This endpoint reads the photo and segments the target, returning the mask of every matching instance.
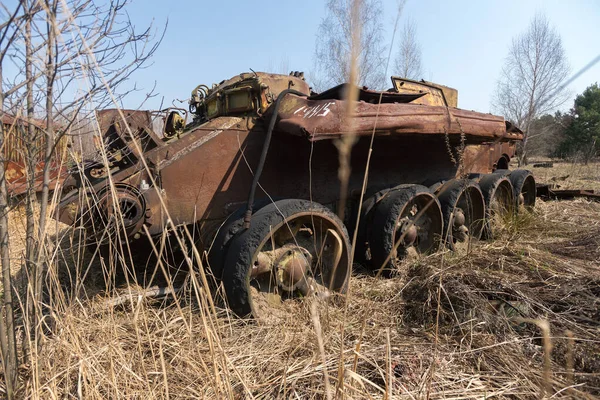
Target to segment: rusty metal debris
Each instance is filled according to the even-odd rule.
[[[559,189],[559,186],[555,184],[536,184],[537,196],[545,200],[571,200],[577,198],[583,198],[595,201],[600,201],[600,193],[594,190],[584,189]]]
[[[102,232],[120,224],[126,240],[139,243],[162,235],[170,224],[192,226],[200,252],[207,251],[211,272],[224,283],[230,307],[239,315],[256,314],[261,307],[316,293],[345,291],[351,266],[348,231],[359,230],[357,261],[374,270],[402,268],[398,261],[410,252],[435,251],[441,243],[477,240],[482,233],[482,218],[520,206],[533,207],[535,183],[529,171],[508,172],[508,166],[523,132],[500,116],[458,109],[458,91],[441,85],[393,77],[391,90],[380,92],[344,84],[319,93],[312,92],[300,72],[284,75],[251,72],[241,74],[212,86],[197,85],[190,96],[189,112],[172,108],[158,113],[129,110],[103,110],[96,113],[103,134],[99,146],[106,156],[84,161],[81,171],[73,173],[79,189],[62,198],[56,217],[68,224],[83,222],[93,238],[106,237]],[[343,219],[334,214],[340,197],[338,139],[346,135],[355,135]],[[348,90],[359,91],[350,116],[346,115]],[[374,153],[369,168],[369,181],[363,198],[363,180],[367,155]],[[500,208],[494,206],[501,201],[515,202]],[[160,130],[155,129],[157,119],[163,123]]]
[[[4,142],[2,148],[2,152],[4,163],[8,195],[21,195],[26,192],[28,184],[26,165],[26,146],[31,146],[34,150],[34,176],[32,177],[34,190],[41,191],[43,183],[43,172],[45,165],[46,122],[38,119],[29,122],[26,118],[3,113],[1,121],[4,131]],[[53,189],[64,180],[66,169],[61,161],[64,155],[64,151],[67,144],[64,137],[55,145],[53,160],[49,166],[50,176],[49,187]],[[23,133],[29,123],[33,125],[36,135],[36,139],[34,143],[23,141]],[[58,125],[54,128],[59,131],[63,128]]]

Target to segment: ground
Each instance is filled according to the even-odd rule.
[[[349,399],[390,398],[461,398],[595,398],[600,392],[600,204],[583,199],[563,202],[538,202],[534,210],[502,222],[494,240],[407,261],[395,278],[381,279],[357,271],[352,277],[347,297],[333,298],[328,303],[303,301],[289,318],[267,324],[237,319],[219,306],[219,293],[209,298],[200,276],[187,282],[177,300],[153,301],[137,296],[117,307],[108,306],[104,296],[90,295],[88,299],[75,300],[55,295],[55,314],[49,317],[51,328],[39,354],[38,377],[26,390],[43,398],[266,398],[336,398],[342,395]],[[565,188],[600,189],[600,164],[580,165],[557,164],[552,168],[532,168],[539,181],[555,181]],[[14,229],[21,229],[18,215],[10,216]],[[77,256],[72,247],[58,253]],[[26,372],[33,374],[32,365],[25,365]]]
[[[600,163],[596,162],[587,164],[560,162],[552,162],[547,159],[541,159],[537,160],[532,160],[526,168],[532,170],[535,176],[537,181],[547,183],[554,183],[560,185],[560,189],[588,189],[600,191]],[[551,162],[552,168],[541,168],[533,167],[535,164]]]

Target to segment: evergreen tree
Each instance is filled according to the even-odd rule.
[[[581,156],[586,163],[592,158],[596,156],[600,153],[600,87],[596,83],[586,88],[584,92],[576,97],[573,107],[570,112],[571,116],[571,122],[565,132],[565,138],[560,147],[560,153],[564,156]]]

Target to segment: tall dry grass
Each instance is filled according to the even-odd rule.
[[[498,228],[495,241],[475,243],[467,253],[466,249],[413,258],[404,263],[407,273],[391,279],[380,279],[358,272],[351,277],[352,295],[344,301],[322,303],[298,302],[293,314],[270,323],[240,320],[228,314],[219,290],[212,291],[217,310],[214,314],[205,298],[197,295],[198,281],[186,279],[176,297],[146,298],[142,289],[124,282],[108,293],[104,282],[109,276],[89,276],[79,297],[70,297],[66,275],[74,274],[72,247],[56,247],[56,270],[49,271],[48,286],[53,297],[44,322],[46,330],[36,372],[28,365],[21,366],[25,376],[38,375],[21,393],[28,398],[325,398],[327,387],[332,396],[351,398],[453,398],[538,398],[543,391],[554,398],[593,398],[600,391],[600,341],[597,336],[600,304],[600,204],[581,201],[538,203],[532,216],[524,216]],[[89,248],[81,265],[87,265],[94,252]],[[96,274],[102,275],[102,261],[96,260]],[[126,299],[115,306],[106,298]],[[68,244],[72,231],[62,228]],[[549,330],[540,329],[546,320]]]

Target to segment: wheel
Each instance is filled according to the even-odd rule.
[[[250,228],[243,231],[231,240],[224,265],[223,281],[229,306],[239,317],[251,316],[263,320],[285,316],[293,307],[294,299],[309,296],[327,297],[332,292],[342,292],[346,290],[351,270],[350,245],[346,229],[337,216],[320,204],[304,200],[281,200],[261,208],[252,218]]]
[[[357,235],[357,239],[354,256],[355,260],[368,269],[371,269],[371,254],[369,246],[370,237],[372,229],[372,225],[376,207],[383,198],[389,193],[391,189],[384,189],[368,197],[362,204],[360,217]]]
[[[527,211],[532,211],[535,205],[536,197],[536,186],[535,179],[531,171],[523,169],[512,170],[514,171],[503,170],[499,170],[495,172],[508,177],[513,187],[514,195],[516,203],[516,209],[517,213],[523,206]]]
[[[479,180],[479,185],[484,196],[486,209],[486,218],[485,227],[483,231],[483,238],[488,239],[493,237],[492,220],[497,217],[504,218],[502,217],[511,216],[514,212],[515,204],[513,187],[509,179],[501,174],[493,173],[482,175]]]
[[[397,269],[400,260],[405,257],[411,247],[418,253],[428,253],[438,250],[443,232],[443,219],[440,205],[437,199],[426,187],[419,185],[403,185],[393,189],[379,202],[374,211],[369,240],[370,266],[371,270],[381,270],[388,275],[390,271]]]
[[[450,180],[437,189],[436,194],[440,203],[444,220],[444,227],[443,238],[449,248],[454,250],[456,242],[464,242],[470,239],[480,240],[483,231],[485,218],[485,202],[484,197],[478,185],[472,181],[466,180]]]
[[[108,240],[116,239],[120,240],[121,236],[129,238],[134,238],[141,229],[146,219],[146,202],[145,198],[138,189],[130,185],[122,183],[115,183],[114,190],[107,186],[98,191],[96,195],[98,200],[94,202],[91,206],[84,206],[81,216],[84,220],[84,224],[88,230],[88,237],[92,240],[98,240],[105,244]]]
[[[208,264],[213,275],[218,279],[222,279],[225,258],[232,238],[242,229],[244,216],[247,206],[242,206],[229,215],[228,217],[219,228],[212,241],[208,253]],[[269,198],[259,200],[254,203],[253,210],[255,213],[263,207],[272,202]]]
[[[535,205],[536,197],[536,186],[535,179],[530,171],[521,169],[512,171],[509,177],[514,189],[514,194],[516,199],[517,209],[518,210],[522,207],[529,211],[532,211]]]

